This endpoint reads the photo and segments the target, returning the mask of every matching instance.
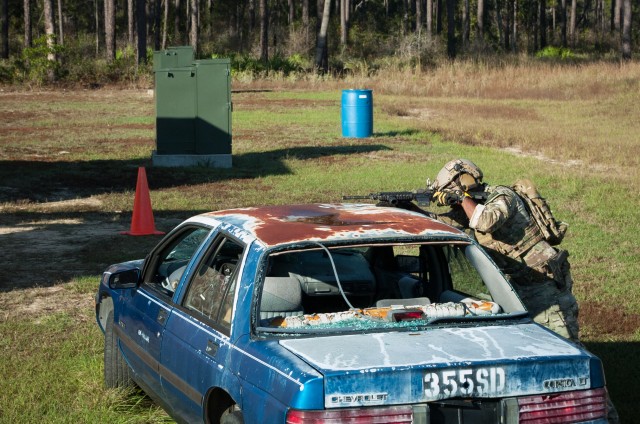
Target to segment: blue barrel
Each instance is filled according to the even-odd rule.
[[[372,90],[364,89],[351,89],[342,91],[342,107],[341,111],[342,129],[342,133],[343,137],[352,137],[359,138],[370,137],[373,132],[373,105]]]

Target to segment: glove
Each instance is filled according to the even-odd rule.
[[[439,206],[452,206],[461,204],[463,200],[466,195],[465,193],[459,190],[447,190],[445,191],[436,192],[434,195],[436,199]]]

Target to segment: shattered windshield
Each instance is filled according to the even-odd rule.
[[[314,331],[355,331],[382,328],[415,328],[440,322],[454,322],[497,317],[507,317],[511,314],[524,312],[524,308],[492,261],[476,245],[463,243],[430,243],[415,244],[387,244],[339,247],[325,246],[319,243],[307,249],[272,253],[267,260],[260,298],[259,319],[261,330],[292,333]]]

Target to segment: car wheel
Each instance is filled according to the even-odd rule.
[[[224,411],[220,419],[220,424],[243,424],[244,422],[242,414],[243,413],[239,410],[232,407]]]
[[[114,328],[113,311],[111,311],[108,316],[106,321],[105,332],[104,361],[104,379],[106,387],[110,388],[127,387],[132,387],[134,384],[131,375],[131,371],[123,357],[118,346],[118,339],[115,333]]]

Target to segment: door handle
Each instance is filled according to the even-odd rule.
[[[208,355],[214,357],[217,352],[219,348],[219,345],[213,341],[212,340],[208,340],[206,350],[205,348],[205,353]]]
[[[158,313],[157,320],[157,322],[164,325],[167,317],[168,316],[168,312],[164,309],[160,309]]]

